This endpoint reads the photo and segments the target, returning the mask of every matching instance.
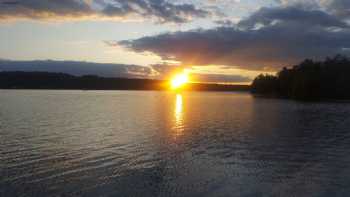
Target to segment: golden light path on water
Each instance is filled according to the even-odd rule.
[[[182,135],[183,133],[184,128],[183,123],[183,98],[181,94],[176,94],[175,106],[174,115],[175,120],[174,131],[175,137],[178,137]]]

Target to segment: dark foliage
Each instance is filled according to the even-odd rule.
[[[314,61],[308,59],[290,69],[284,67],[276,76],[266,75],[260,75],[252,82],[252,92],[265,95],[272,94],[288,98],[308,100],[323,99],[350,99],[350,60],[344,56],[338,55],[332,58],[328,58],[323,61]]]
[[[140,79],[109,78],[104,78],[96,76],[91,75],[87,75],[79,77],[67,74],[59,73],[35,72],[0,72],[0,88],[3,89],[85,89],[89,90],[90,89],[97,90],[101,89],[108,90],[118,89],[122,90],[125,89],[142,90],[157,89],[161,89],[159,82],[154,80]]]
[[[0,72],[0,89],[68,89],[91,90],[165,90],[169,89],[169,84],[167,81],[144,79],[114,78],[105,78],[91,75],[81,76],[81,77],[60,73],[36,72]],[[203,91],[245,91],[249,90],[249,86],[241,85],[231,85],[209,84],[201,84],[190,84],[185,87],[186,90]]]

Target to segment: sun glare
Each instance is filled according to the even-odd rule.
[[[172,79],[171,81],[171,85],[172,89],[176,89],[180,88],[185,85],[185,84],[189,82],[189,77],[187,72],[183,72],[183,73],[175,75]]]

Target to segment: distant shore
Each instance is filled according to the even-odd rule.
[[[0,72],[0,89],[30,89],[53,90],[170,90],[169,82],[164,80],[141,79],[121,78],[108,78],[91,75],[79,76],[75,76],[63,73],[37,72],[32,72],[12,71],[10,72]],[[202,83],[189,83],[180,90],[193,91],[250,91],[250,86],[246,85],[213,84]]]

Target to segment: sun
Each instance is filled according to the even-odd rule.
[[[177,74],[172,78],[171,83],[171,88],[174,89],[178,89],[185,85],[185,84],[189,82],[189,77],[187,72],[182,72],[184,73]]]

